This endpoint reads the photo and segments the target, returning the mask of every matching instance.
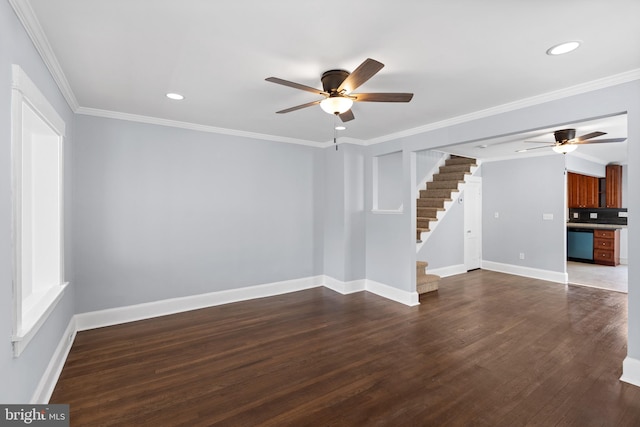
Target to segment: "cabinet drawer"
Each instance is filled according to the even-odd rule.
[[[594,238],[594,250],[597,249],[602,249],[613,250],[615,241],[613,239],[609,239],[599,238],[595,237],[597,238]]]
[[[594,238],[614,239],[616,230],[607,230],[595,229],[594,232]]]
[[[594,249],[594,262],[600,264],[615,265],[614,255],[614,250],[598,249]]]

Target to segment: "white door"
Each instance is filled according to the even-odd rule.
[[[482,241],[481,237],[482,215],[481,217],[482,207],[481,178],[477,177],[468,177],[465,186],[463,204],[464,202],[464,249],[465,253],[464,260],[466,271],[477,269],[481,267],[481,259]]]

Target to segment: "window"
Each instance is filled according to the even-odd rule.
[[[65,288],[63,262],[63,143],[65,123],[19,66],[13,64],[12,109],[13,238],[14,262],[14,332],[12,337],[15,357],[19,356],[60,299]]]

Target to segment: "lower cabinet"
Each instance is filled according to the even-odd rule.
[[[599,264],[613,266],[619,265],[620,261],[619,248],[620,246],[619,241],[620,229],[610,230],[594,229],[594,263]]]

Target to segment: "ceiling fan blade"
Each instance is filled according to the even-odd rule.
[[[602,132],[596,131],[578,137],[573,140],[572,142],[575,141],[582,141],[604,135],[606,134],[606,132]]]
[[[275,112],[278,114],[282,114],[287,113],[301,109],[309,107],[315,105],[320,104],[321,100],[317,100],[317,101],[310,102],[305,104],[303,104],[286,109]]]
[[[353,71],[340,85],[337,90],[339,93],[344,90],[347,94],[353,91],[364,83],[383,68],[384,64],[370,58],[368,58]]]
[[[340,119],[343,121],[341,122],[347,122],[352,120],[356,118],[355,117],[351,109],[350,109],[345,112],[339,115]]]
[[[575,145],[587,144],[606,143],[612,143],[623,142],[627,140],[627,138],[611,138],[607,139],[592,140],[582,141],[573,141],[568,144]]]
[[[355,101],[362,102],[410,102],[414,94],[410,93],[360,93],[358,94],[352,94],[349,96],[355,97]]]
[[[275,77],[270,77],[265,79],[267,81],[278,84],[310,92],[321,95],[324,95],[328,96],[329,94],[321,90],[308,86],[293,82],[285,80]]]

